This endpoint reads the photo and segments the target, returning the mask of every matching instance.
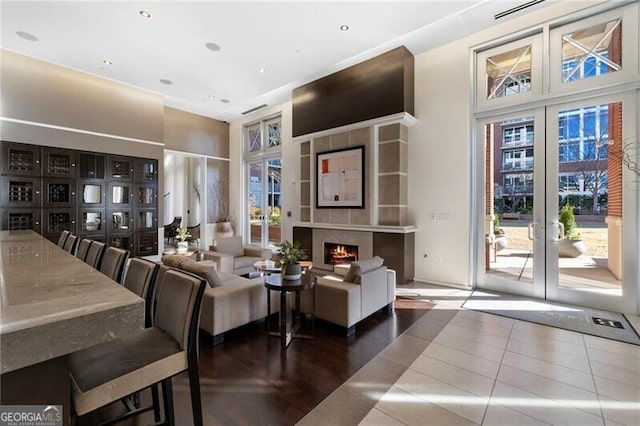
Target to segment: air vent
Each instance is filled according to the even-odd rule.
[[[258,106],[243,112],[240,114],[244,115],[248,114],[263,108],[267,106],[267,104],[263,104]]]
[[[546,0],[533,0],[515,7],[504,11],[494,15],[494,19],[499,19],[509,15],[520,11],[540,3],[544,2]]]

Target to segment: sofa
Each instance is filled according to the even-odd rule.
[[[215,262],[197,262],[188,257],[177,255],[162,255],[162,264],[196,274],[207,281],[208,285],[205,291],[200,318],[200,328],[213,336],[213,343],[217,344],[223,341],[225,332],[267,316],[267,291],[264,285],[264,277],[250,279],[241,277],[231,273],[218,271]],[[271,313],[279,312],[278,298],[271,298]]]
[[[241,235],[218,239],[216,247],[210,246],[210,251],[201,252],[203,260],[213,260],[217,265],[217,270],[221,272],[230,273],[237,275],[243,275],[248,274],[254,271],[253,264],[257,261],[271,259],[272,253],[270,249],[265,249],[257,247],[243,246]]]
[[[354,335],[356,324],[382,308],[392,310],[395,298],[396,278],[396,272],[384,266],[382,258],[376,256],[371,259],[353,262],[349,265],[336,265],[332,272],[323,273],[316,270],[312,272],[317,276],[317,282],[315,288],[315,317],[346,328],[347,336]],[[312,292],[306,291],[301,293],[301,311],[308,313],[313,313],[313,305]]]

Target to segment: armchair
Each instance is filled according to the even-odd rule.
[[[216,247],[210,246],[210,251],[202,252],[203,260],[211,260],[215,262],[217,266],[217,271],[232,273],[236,275],[243,275],[254,271],[253,265],[256,261],[271,259],[272,255],[271,250],[267,249],[247,246],[243,246],[241,236],[235,236],[218,239]]]
[[[182,217],[178,216],[174,217],[173,221],[169,224],[168,225],[164,225],[164,237],[169,243],[173,242],[173,241],[177,234],[177,230],[180,226],[182,221]]]

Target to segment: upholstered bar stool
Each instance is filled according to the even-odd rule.
[[[94,268],[98,270],[103,256],[106,245],[104,243],[96,241],[92,241],[86,256],[85,262]]]
[[[91,240],[87,239],[83,239],[79,242],[76,254],[77,258],[83,261],[85,261],[87,254],[88,251],[91,244]]]
[[[131,336],[120,338],[79,351],[70,355],[72,393],[75,411],[79,417],[78,424],[92,423],[89,413],[158,383],[162,383],[165,420],[164,424],[175,425],[173,405],[171,378],[184,371],[188,371],[191,393],[194,425],[199,426],[203,424],[198,371],[198,336],[200,312],[206,281],[187,273],[171,269],[164,274],[157,298],[154,326],[140,331]],[[122,414],[117,420],[124,420],[150,410],[150,406]]]
[[[120,249],[115,247],[108,247],[105,252],[100,265],[100,271],[115,281],[121,283],[124,267],[129,256],[129,250]]]
[[[70,232],[67,230],[63,230],[60,235],[58,240],[57,245],[58,247],[63,248],[68,236],[70,235]]]
[[[151,308],[153,305],[155,279],[158,265],[148,260],[139,258],[132,258],[129,263],[126,275],[123,282],[123,286],[131,291],[145,300],[145,327],[150,327],[152,324],[152,315],[153,311]]]
[[[63,247],[63,249],[73,255],[75,255],[76,243],[77,245],[78,240],[78,236],[71,234],[67,237],[67,238]]]

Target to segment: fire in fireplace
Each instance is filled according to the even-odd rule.
[[[358,260],[358,247],[359,246],[324,242],[324,263],[332,265],[347,263]]]

